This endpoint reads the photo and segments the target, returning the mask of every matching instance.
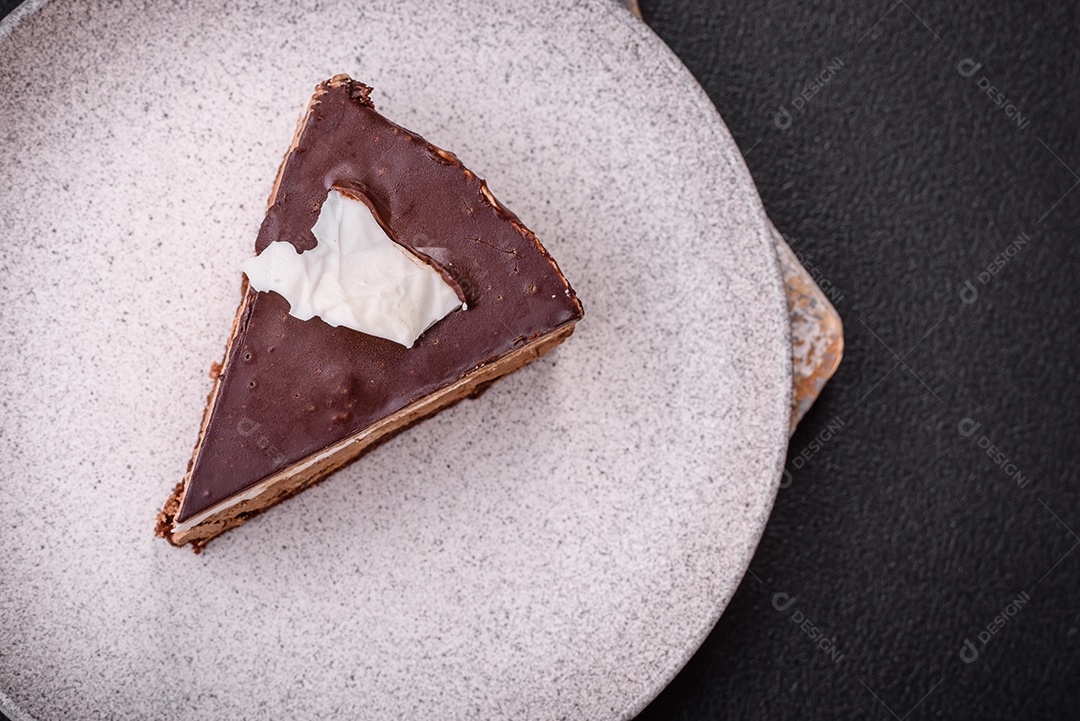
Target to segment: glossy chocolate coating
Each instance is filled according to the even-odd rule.
[[[350,329],[331,327],[318,318],[303,322],[288,315],[288,303],[279,294],[249,291],[218,387],[217,395],[176,521],[181,522],[466,375],[469,371],[582,316],[582,307],[556,265],[529,230],[490,196],[483,182],[453,157],[379,115],[369,99],[370,87],[340,76],[319,86],[302,131],[285,162],[277,189],[255,244],[258,253],[275,241],[288,241],[301,251],[315,247],[312,229],[328,191],[335,187],[365,196],[394,240],[435,265],[463,294],[469,309],[454,311],[419,337],[412,349]]]

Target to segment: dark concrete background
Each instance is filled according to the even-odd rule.
[[[847,351],[840,370],[792,439],[786,482],[749,573],[726,613],[696,656],[639,719],[771,719],[1080,718],[1080,541],[1077,269],[1080,220],[1080,11],[1050,3],[748,0],[640,0],[645,19],[685,62],[713,99],[743,151],[771,218],[830,292],[846,326]],[[0,0],[0,16],[17,3]]]
[[[816,271],[835,287],[834,302],[846,324],[847,352],[838,373],[791,441],[791,486],[782,489],[751,569],[731,605],[702,649],[641,719],[846,718],[1080,718],[1080,549],[1078,367],[1076,271],[1080,269],[1080,167],[1080,13],[1043,3],[747,0],[708,2],[641,0],[645,18],[705,86],[742,149],[772,220]],[[817,630],[835,644],[835,655],[814,642]],[[791,114],[785,130],[776,123],[781,105]]]

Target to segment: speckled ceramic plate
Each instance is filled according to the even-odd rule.
[[[627,718],[642,708],[684,664],[717,620],[745,571],[775,497],[788,431],[791,360],[783,288],[766,221],[746,169],[718,116],[690,75],[655,37],[615,2],[249,2],[129,3],[59,0],[19,10],[0,27],[0,459],[0,706],[16,719]],[[460,155],[543,238],[586,304],[586,317],[572,339],[549,357],[388,443],[332,479],[214,542],[201,557],[152,537],[154,515],[186,466],[210,384],[207,369],[221,355],[238,295],[240,261],[250,253],[275,171],[315,83],[339,71],[366,80],[384,114]]]

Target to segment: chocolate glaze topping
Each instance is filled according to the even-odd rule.
[[[212,409],[176,522],[184,520],[465,376],[468,372],[582,316],[582,307],[554,262],[530,231],[492,197],[484,182],[451,155],[379,115],[369,97],[371,88],[342,75],[320,85],[298,138],[284,162],[276,192],[256,240],[256,253],[275,241],[289,241],[301,252],[317,245],[311,231],[331,187],[365,199],[394,240],[437,267],[466,300],[468,310],[456,310],[424,333],[411,348],[346,328],[333,328],[317,317],[304,322],[288,315],[288,303],[279,294],[248,291]]]

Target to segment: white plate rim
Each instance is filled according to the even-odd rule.
[[[755,221],[755,232],[774,280],[767,290],[778,328],[789,328],[787,303],[781,266],[776,252],[770,224],[748,167],[723,119],[702,86],[669,46],[650,28],[623,6],[620,0],[588,0],[594,5],[603,8],[637,35],[683,90],[691,95],[705,125],[717,138],[721,153],[734,172],[734,178]],[[776,417],[782,421],[775,424],[772,441],[771,482],[762,488],[760,514],[753,521],[752,532],[736,566],[732,566],[729,585],[717,589],[713,606],[702,624],[699,634],[687,644],[682,655],[672,667],[653,677],[655,682],[624,709],[619,718],[634,718],[659,695],[697,652],[719,620],[746,573],[766,527],[779,489],[790,436],[788,422],[793,388],[789,383],[776,398]],[[25,0],[0,21],[0,44],[5,43],[17,27],[54,0]],[[19,708],[4,690],[0,688],[0,712],[13,721],[37,721]],[[787,358],[791,357],[791,340],[788,334],[783,340]]]

